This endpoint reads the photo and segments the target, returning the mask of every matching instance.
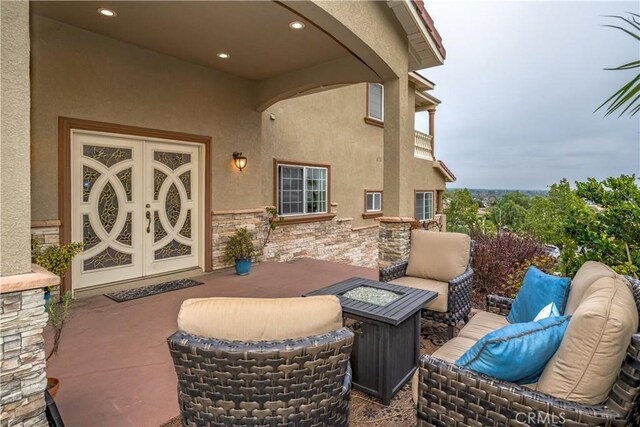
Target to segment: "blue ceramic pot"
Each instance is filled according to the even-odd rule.
[[[248,259],[239,259],[235,260],[235,265],[236,273],[239,275],[248,275],[250,271],[252,262],[250,258]]]

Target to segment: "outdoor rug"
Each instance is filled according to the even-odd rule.
[[[196,286],[204,283],[189,279],[180,279],[143,287],[104,294],[107,297],[119,303],[145,297],[181,289]]]
[[[349,423],[349,427],[407,427],[416,426],[417,422],[416,411],[411,395],[411,382],[409,381],[394,397],[389,406],[383,405],[380,400],[352,388],[351,397]],[[421,338],[421,354],[431,354],[439,347],[434,344],[433,335],[433,330],[430,334]],[[182,427],[181,420],[178,416],[161,425],[161,427]]]

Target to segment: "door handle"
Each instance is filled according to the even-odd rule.
[[[151,216],[150,211],[146,211],[146,218],[148,221],[146,232],[149,233],[150,233],[151,229]]]

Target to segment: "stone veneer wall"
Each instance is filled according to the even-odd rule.
[[[294,224],[279,225],[272,231],[266,246],[258,257],[260,261],[270,260],[283,262],[302,257],[307,257],[366,267],[376,268],[378,261],[378,225],[352,229],[352,219],[331,219],[333,220]],[[212,212],[212,247],[213,269],[228,267],[223,260],[225,244],[237,227],[245,227],[256,236],[254,242],[257,248],[261,248],[268,231],[268,218],[265,208],[258,209]],[[337,213],[337,205],[333,203],[331,213]]]
[[[47,220],[45,221],[32,221],[31,226],[31,234],[37,237],[41,245],[44,247],[52,245],[59,245],[60,241],[60,220]]]
[[[385,267],[396,262],[407,261],[409,255],[412,224],[416,219],[408,217],[381,217],[379,220],[379,230],[378,237],[379,257],[378,261],[379,267]]]
[[[378,236],[379,254],[378,266],[381,268],[400,261],[408,261],[410,249],[411,231],[416,221],[414,217],[382,217],[378,219],[380,224]],[[442,225],[442,231],[446,231],[446,215],[442,214],[436,214],[435,219],[439,220]]]
[[[34,273],[1,278],[0,309],[0,391],[0,425],[5,426],[43,427],[48,425],[45,413],[44,391],[47,385],[43,329],[48,321],[44,306],[43,287],[59,284],[59,278],[33,265]]]

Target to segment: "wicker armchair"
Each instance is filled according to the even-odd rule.
[[[422,310],[422,317],[438,323],[442,323],[447,325],[447,339],[453,338],[456,325],[461,321],[468,322],[468,317],[470,313],[472,305],[472,291],[473,275],[472,262],[475,243],[472,239],[469,254],[469,258],[466,270],[458,276],[448,281],[448,287],[447,312],[442,312],[425,309]],[[379,270],[379,280],[383,282],[389,282],[406,276],[408,261],[393,264]]]
[[[183,301],[178,318],[178,331],[167,339],[178,379],[178,398],[183,426],[347,426],[351,385],[351,374],[349,360],[354,340],[353,332],[344,327],[340,302],[335,296],[316,296],[307,298],[199,298]]]
[[[351,385],[351,371],[349,361],[354,335],[346,327],[333,332],[294,340],[249,342],[229,341],[199,337],[178,331],[167,339],[178,378],[178,393],[183,426],[222,426],[251,425],[286,426],[347,426]]]
[[[420,359],[417,410],[419,426],[442,426],[447,425],[470,426],[533,425],[614,426],[640,425],[638,413],[638,397],[640,393],[640,334],[634,334],[632,338],[619,374],[605,402],[599,405],[582,404],[561,399],[518,385],[498,380],[431,356],[424,356]],[[487,311],[502,315],[508,314],[513,300],[490,295],[487,299]],[[627,277],[631,283],[636,305],[640,309],[640,281]]]

